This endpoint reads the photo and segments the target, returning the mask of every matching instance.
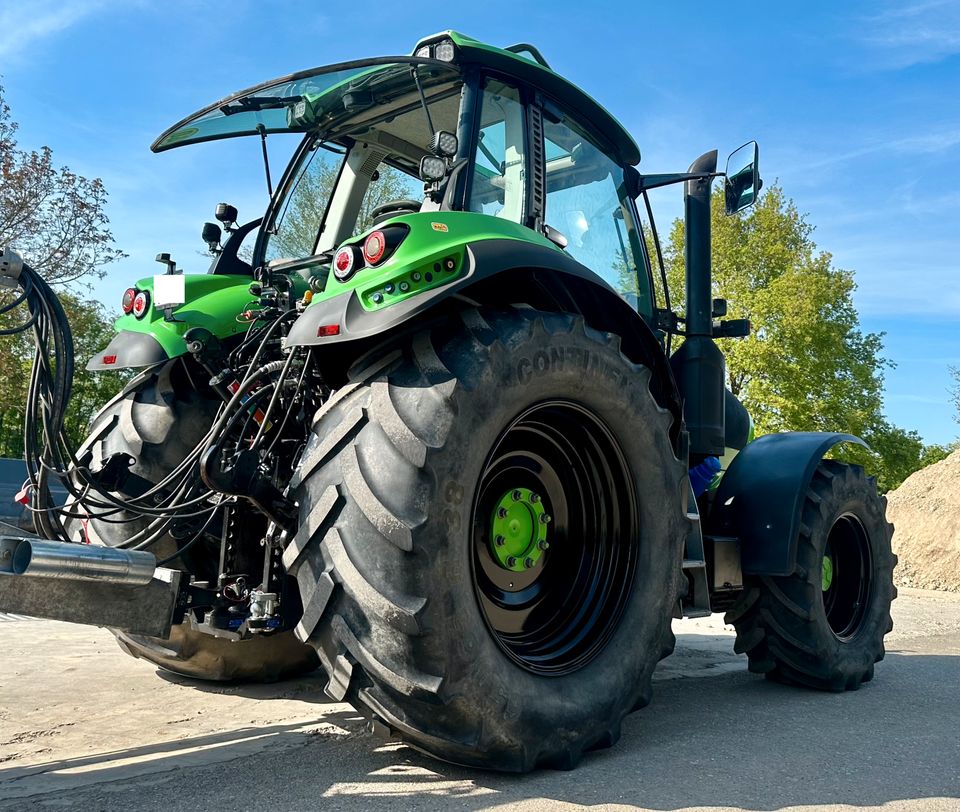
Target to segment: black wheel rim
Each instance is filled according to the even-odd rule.
[[[598,654],[616,629],[631,590],[637,565],[638,513],[635,483],[621,448],[607,426],[584,406],[566,401],[549,401],[528,409],[509,425],[492,449],[481,477],[473,510],[472,533],[474,587],[485,621],[496,642],[511,659],[526,670],[543,675],[563,675],[583,667]],[[549,547],[526,572],[509,571],[494,551],[490,519],[511,489],[517,494],[537,493],[550,520]]]
[[[869,603],[872,586],[872,558],[867,534],[860,520],[852,514],[847,513],[842,515],[834,522],[825,545],[822,567],[822,594],[827,620],[834,634],[838,639],[846,641],[856,636],[863,624]]]

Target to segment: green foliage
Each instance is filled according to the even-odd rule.
[[[271,240],[269,249],[272,257],[298,258],[312,255],[317,240],[320,222],[326,210],[327,204],[340,170],[340,156],[319,149],[315,157],[305,169],[289,199],[286,210],[277,232]],[[354,233],[360,234],[372,225],[372,210],[384,202],[411,197],[411,187],[416,187],[418,197],[422,195],[422,183],[389,165],[382,164],[370,184],[361,202]]]
[[[107,193],[100,179],[88,179],[73,172],[66,167],[55,167],[49,146],[36,151],[26,151],[19,148],[15,137],[19,125],[12,120],[0,85],[0,246],[15,247],[30,265],[50,282],[68,283],[102,276],[105,265],[124,255],[114,247],[105,209]]]
[[[918,434],[889,425],[882,413],[884,370],[892,366],[882,355],[882,334],[863,332],[852,300],[855,284],[852,272],[834,267],[830,253],[819,250],[812,238],[813,229],[777,184],[768,188],[753,208],[737,216],[725,217],[722,187],[714,192],[712,204],[714,295],[728,300],[728,319],[749,318],[754,329],[747,339],[724,339],[719,342],[726,356],[731,390],[744,402],[754,419],[758,434],[789,430],[846,432],[864,438],[874,450],[869,456],[860,449],[848,450],[844,456],[868,465],[884,490],[894,487],[921,464],[924,447]],[[684,284],[684,228],[680,220],[674,222],[664,249],[665,263],[675,308],[681,307]]]
[[[73,330],[78,365],[66,425],[67,433],[76,445],[84,438],[87,422],[93,412],[121,388],[124,377],[121,373],[89,374],[82,368],[88,358],[104,347],[113,333],[103,306],[63,289],[64,285],[81,283],[103,275],[103,266],[123,255],[114,247],[105,210],[106,192],[100,179],[88,180],[65,167],[55,168],[50,148],[33,151],[20,150],[15,139],[17,124],[12,121],[0,86],[0,245],[16,248],[33,268],[56,286]],[[33,335],[29,332],[0,338],[0,456],[22,457],[24,407],[33,354]],[[0,315],[0,327],[8,328],[24,322],[29,317],[25,307]],[[10,301],[11,293],[0,296],[0,304]]]
[[[129,372],[90,373],[83,368],[87,359],[93,356],[107,344],[113,332],[110,319],[100,303],[60,291],[59,295],[73,332],[77,365],[65,430],[75,449],[86,436],[88,421],[103,404],[119,391],[131,376]],[[4,337],[3,351],[0,355],[0,457],[21,457],[23,453],[23,423],[28,384],[34,349],[31,332]],[[5,318],[1,324],[8,328],[27,315],[19,309]]]

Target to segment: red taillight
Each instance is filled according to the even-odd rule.
[[[317,328],[317,337],[329,337],[339,335],[340,331],[340,324],[332,324],[330,325],[323,325]]]
[[[134,316],[138,319],[142,319],[146,314],[150,300],[149,294],[145,291],[139,291],[134,297],[131,310]]]
[[[371,233],[366,239],[364,243],[363,250],[364,257],[368,264],[374,265],[378,263],[383,257],[387,247],[386,238],[382,231],[377,230]]]
[[[134,302],[137,292],[136,288],[128,288],[124,293],[122,299],[121,306],[123,314],[129,314],[133,310]]]
[[[357,249],[352,246],[347,246],[340,249],[336,254],[334,260],[334,275],[339,281],[344,281],[350,277],[356,269],[357,263]]]

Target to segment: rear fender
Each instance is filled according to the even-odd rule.
[[[142,368],[186,354],[188,350],[182,336],[192,327],[202,327],[218,338],[223,339],[249,330],[249,323],[237,319],[255,301],[249,290],[251,280],[249,276],[233,275],[192,274],[184,276],[185,302],[172,310],[172,320],[167,320],[165,311],[157,309],[154,305],[153,277],[140,280],[135,287],[137,291],[145,291],[151,298],[145,317],[138,319],[132,314],[121,316],[114,325],[118,333],[109,344],[88,362],[87,369],[93,371],[112,370],[124,368]]]
[[[786,432],[762,436],[745,446],[732,461],[718,488],[709,521],[710,535],[737,537],[740,543],[741,567],[744,575],[788,576],[794,572],[803,503],[815,471],[826,452],[838,443],[853,443],[867,447],[863,440],[847,433]]]
[[[363,271],[350,290],[327,286],[326,296],[315,300],[296,321],[286,339],[287,346],[325,346],[385,337],[408,324],[436,315],[440,307],[455,301],[493,305],[524,304],[541,310],[580,313],[593,328],[619,335],[623,352],[633,361],[648,366],[654,374],[651,385],[656,401],[674,415],[674,442],[678,442],[681,423],[681,407],[675,381],[661,343],[645,320],[599,276],[553,245],[530,240],[492,236],[444,250],[463,259],[445,284],[402,299],[391,305],[371,309],[367,304],[372,291],[382,290],[382,278],[371,275],[373,281],[366,283]],[[394,286],[411,271],[408,266],[392,269]],[[460,217],[480,218],[481,224],[497,219],[460,213]],[[449,213],[441,213],[451,220],[451,230],[458,221]],[[402,220],[415,223],[420,214]]]

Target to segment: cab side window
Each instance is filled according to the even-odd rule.
[[[645,259],[630,200],[626,192],[622,167],[607,155],[573,122],[565,118],[559,122],[545,121],[546,222],[568,238],[567,252],[604,279],[641,313],[653,314]]]
[[[468,207],[470,211],[497,216],[519,223],[523,222],[525,197],[525,149],[524,108],[517,89],[497,80],[490,79],[485,83],[481,105],[478,145],[473,159],[471,192]]]

